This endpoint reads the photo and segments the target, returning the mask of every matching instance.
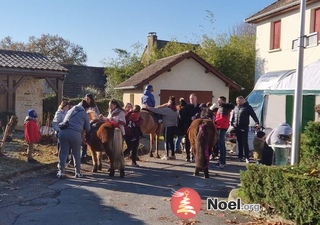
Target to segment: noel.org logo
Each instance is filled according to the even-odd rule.
[[[185,187],[180,189],[176,191],[172,189],[171,208],[174,214],[178,217],[182,219],[190,219],[197,215],[200,210],[202,202],[201,199],[200,195],[194,190],[190,188]]]

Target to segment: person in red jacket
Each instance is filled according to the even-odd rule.
[[[226,97],[222,96],[221,95],[218,99],[218,103],[219,107],[216,115],[215,122],[218,133],[218,148],[220,152],[219,161],[217,165],[215,165],[223,169],[226,163],[226,153],[225,138],[228,127],[229,129],[230,119],[230,114],[233,109],[234,109],[234,105],[232,104],[226,103]]]
[[[32,157],[34,147],[33,144],[39,141],[40,141],[41,137],[39,129],[37,123],[37,114],[35,110],[31,109],[29,109],[27,113],[27,117],[25,118],[24,125],[24,131],[25,141],[26,141],[28,145],[27,152],[28,157],[27,161],[30,163],[37,163],[39,162]]]

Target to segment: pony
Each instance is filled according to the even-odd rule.
[[[87,145],[92,157],[93,167],[92,171],[97,172],[98,170],[102,170],[102,152],[105,152],[109,159],[110,163],[109,176],[114,176],[116,168],[120,170],[120,177],[123,178],[125,174],[124,171],[125,165],[123,153],[123,137],[122,133],[120,129],[116,123],[111,121],[105,122],[101,121],[95,117],[95,112],[89,110],[88,113],[91,123],[91,127],[90,131],[86,135],[86,141]]]
[[[150,136],[150,143],[149,156],[152,157],[153,157],[153,148],[154,142],[155,140],[155,144],[156,156],[158,158],[160,158],[159,151],[158,153],[159,147],[159,138],[163,129],[163,125],[162,123],[158,123],[154,118],[151,112],[143,109],[140,113],[140,117],[142,118],[144,122],[143,123],[140,127],[141,131],[144,135],[149,134]]]
[[[211,119],[201,119],[201,118],[193,121],[190,126],[187,134],[190,141],[191,151],[195,157],[195,163],[196,165],[194,175],[198,176],[200,171],[203,171],[205,178],[209,178],[209,165],[211,152],[217,141],[217,131],[215,125]]]

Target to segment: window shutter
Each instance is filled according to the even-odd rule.
[[[314,32],[317,32],[318,34],[318,40],[320,40],[320,8],[319,8],[315,10],[315,15],[314,28]]]
[[[277,49],[280,48],[280,41],[281,25],[281,21],[277,21],[275,22],[274,23],[273,38],[273,49]]]

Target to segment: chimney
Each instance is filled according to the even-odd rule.
[[[149,32],[148,35],[148,48],[152,48],[157,40],[157,37],[156,32]]]

